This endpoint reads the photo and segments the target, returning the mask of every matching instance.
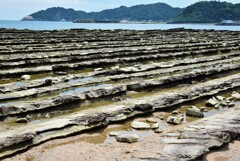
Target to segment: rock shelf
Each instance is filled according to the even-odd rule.
[[[166,134],[166,138],[162,138],[162,142],[166,144],[164,148],[165,155],[169,157],[169,160],[195,160],[204,154],[208,152],[213,148],[220,147],[224,144],[228,143],[233,140],[239,137],[240,131],[240,126],[239,122],[240,120],[239,115],[240,110],[239,107],[234,109],[230,109],[227,111],[220,113],[208,118],[202,119],[196,122],[190,124],[185,128],[179,132],[171,133]],[[178,137],[170,137],[174,135]]]
[[[183,29],[139,31],[131,30],[89,30],[81,29],[49,31],[15,30],[5,29],[0,29],[0,121],[0,159],[33,146],[55,138],[65,137],[91,129],[99,127],[140,115],[163,110],[170,109],[174,106],[198,99],[212,96],[219,93],[240,87],[240,45],[240,32],[232,31],[197,30],[187,30]],[[166,144],[164,156],[171,159],[189,160],[197,158],[206,152],[212,147],[220,146],[229,141],[229,137],[234,140],[238,127],[236,114],[230,109],[224,112],[188,125],[183,131],[179,132],[180,138],[164,138],[162,144]],[[196,148],[195,152],[188,152],[188,147]],[[224,121],[220,126],[216,124],[219,119]],[[187,147],[181,152],[179,146]],[[207,138],[204,142],[200,138]],[[21,77],[29,79],[21,80]],[[226,121],[225,116],[229,116]],[[183,152],[187,154],[182,156]]]

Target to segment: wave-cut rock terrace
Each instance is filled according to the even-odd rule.
[[[131,30],[88,30],[82,29],[43,31],[0,29],[0,142],[0,158],[5,158],[32,147],[53,139],[66,137],[95,128],[99,128],[116,122],[120,122],[141,115],[161,111],[170,110],[174,107],[196,100],[209,98],[223,92],[240,89],[240,32],[232,31],[197,30],[176,29],[139,31]],[[214,147],[219,147],[239,136],[240,128],[240,105],[236,103],[236,106],[214,115],[188,124],[181,132],[165,134],[158,144],[164,145],[164,150],[159,149],[160,156],[166,160],[190,160],[200,157]]]

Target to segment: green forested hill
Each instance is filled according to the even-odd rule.
[[[146,20],[152,20],[156,21],[163,20],[168,20],[172,19],[178,15],[182,10],[183,9],[178,8],[174,8],[164,3],[154,3],[156,4],[143,5],[139,5],[131,7],[128,7],[122,6],[118,8],[104,10],[100,12],[92,12],[88,13],[83,11],[76,11],[72,9],[67,9],[59,7],[50,8],[46,10],[43,10],[29,15],[33,17],[33,20],[48,21],[59,21],[63,19],[67,21],[72,21],[78,19],[84,19],[105,20],[129,20],[133,21],[135,20],[139,21]]]
[[[59,7],[55,7],[44,10],[34,13],[30,15],[34,20],[41,21],[59,21],[63,19],[67,21],[73,21],[77,19],[84,19],[103,20],[118,21],[122,20],[137,21],[151,20],[156,21],[160,21],[160,20],[173,22],[174,23],[216,23],[220,22],[224,20],[231,20],[240,21],[240,3],[236,4],[229,3],[225,2],[211,1],[201,1],[189,6],[184,9],[174,8],[164,3],[158,3],[146,5],[140,5],[129,7],[122,6],[118,8],[104,10],[100,12],[90,12],[78,11],[71,9],[67,9]]]
[[[209,1],[202,1],[204,2],[199,2],[189,6],[183,10],[183,12],[173,19],[173,22],[180,23],[213,23],[220,22],[224,20],[240,20],[240,4],[235,4],[225,2]]]
[[[32,16],[34,20],[39,21],[59,21],[63,19],[70,21],[78,19],[79,17],[83,18],[87,18],[87,13],[82,11],[76,11],[72,9],[67,9],[60,7],[52,7],[54,8],[49,8],[45,10],[40,11],[32,14],[29,16]]]

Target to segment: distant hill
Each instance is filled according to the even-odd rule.
[[[198,2],[185,8],[182,13],[178,15],[174,20],[173,18],[173,22],[178,23],[215,23],[220,22],[224,20],[236,20],[234,21],[240,20],[240,4],[235,4],[225,2],[209,1],[204,1],[202,2]]]
[[[83,19],[104,20],[121,20],[140,21],[149,20],[158,21],[162,20],[166,21],[174,18],[183,10],[180,8],[174,8],[164,3],[157,3],[153,4],[145,5],[140,5],[129,7],[122,6],[118,8],[104,10],[100,12],[92,12],[88,13],[83,11],[76,11],[72,9],[67,9],[59,7],[57,7],[51,8],[34,13],[26,17],[24,20],[48,21],[62,21],[60,20],[72,21],[78,19]]]

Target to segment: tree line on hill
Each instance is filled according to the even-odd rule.
[[[113,9],[109,9],[98,12],[91,12],[77,11],[73,9],[67,9],[60,7],[55,7],[44,10],[39,11],[28,16],[22,19],[24,20],[47,21],[59,21],[63,20],[67,21],[82,20],[87,20],[87,19],[103,21],[119,21],[123,20],[132,21],[163,21],[175,23],[215,23],[220,22],[224,20],[231,20],[235,21],[240,20],[240,4],[234,4],[225,2],[211,1],[202,1],[191,5],[185,8],[174,8],[167,4],[163,3],[158,3],[146,5],[138,5],[130,7],[122,6],[118,8]]]

